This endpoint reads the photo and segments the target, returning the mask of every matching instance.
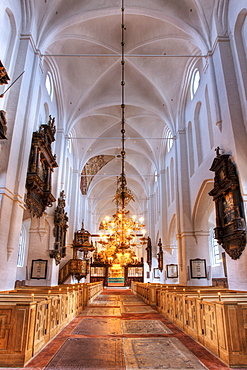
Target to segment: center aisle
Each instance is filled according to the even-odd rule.
[[[214,370],[226,370],[230,369],[203,347],[175,326],[153,308],[143,302],[128,289],[122,288],[104,289],[102,293],[58,334],[38,355],[29,362],[25,369],[36,370],[73,370],[77,369],[86,370],[96,369],[105,370],[135,370],[140,369],[151,370],[158,369],[203,370],[207,369]]]

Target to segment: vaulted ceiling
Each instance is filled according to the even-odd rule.
[[[121,0],[38,0],[32,0],[34,21],[37,26],[37,46],[44,57],[43,62],[53,71],[54,81],[60,92],[57,98],[60,115],[60,124],[67,134],[72,136],[72,150],[74,155],[75,167],[81,171],[90,158],[101,155],[112,155],[113,159],[100,169],[89,185],[87,194],[93,202],[93,208],[96,214],[103,216],[107,209],[111,212],[114,208],[112,198],[116,190],[116,180],[121,171],[121,162],[119,158],[121,142],[121,84]],[[181,123],[181,112],[189,70],[199,55],[206,55],[210,47],[210,37],[211,21],[214,7],[218,1],[212,0],[125,0],[125,74],[126,158],[126,170],[128,186],[135,194],[136,202],[132,205],[133,211],[141,213],[145,204],[145,199],[151,195],[155,171],[159,172],[163,169],[166,144],[167,127],[174,136]]]

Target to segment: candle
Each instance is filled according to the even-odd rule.
[[[198,292],[198,296],[200,299],[200,290],[196,291]]]
[[[220,302],[221,300],[221,292],[218,292],[218,296]]]
[[[32,300],[33,302],[34,300],[34,293],[31,294]]]

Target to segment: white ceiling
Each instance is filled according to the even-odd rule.
[[[154,169],[162,170],[166,140],[162,140],[166,126],[174,136],[177,129],[183,88],[190,64],[195,58],[181,56],[205,55],[210,48],[209,44],[212,12],[217,0],[125,0],[125,67],[126,139],[126,170],[128,186],[135,194],[136,202],[130,208],[141,214],[145,199],[150,196],[151,186],[154,180]],[[36,19],[33,19],[37,27],[37,44],[42,54],[57,55],[43,58],[54,72],[56,85],[60,84],[61,94],[58,100],[66,134],[73,133],[73,148],[80,171],[91,157],[102,154],[111,154],[116,156],[120,153],[121,107],[121,0],[32,0]],[[121,161],[117,157],[101,169],[90,185],[88,196],[93,199],[95,213],[104,215],[106,208],[110,211],[115,207],[111,201],[116,189],[116,177],[121,171]],[[63,56],[67,54],[82,54],[85,56]],[[88,57],[84,54],[94,54],[103,56]],[[164,58],[164,54],[177,56]]]

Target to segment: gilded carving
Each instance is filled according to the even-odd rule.
[[[58,166],[56,162],[56,155],[52,155],[51,145],[54,140],[55,142],[55,135],[56,129],[54,123],[55,119],[50,116],[47,124],[42,124],[39,129],[39,131],[34,132],[33,135],[27,176],[26,185],[27,190],[26,201],[26,206],[34,216],[41,217],[46,208],[51,206],[56,200],[51,192],[51,178],[54,168]]]
[[[54,248],[50,253],[50,257],[55,259],[57,265],[60,263],[61,259],[65,257],[66,255],[66,236],[68,225],[67,226],[68,220],[67,212],[65,212],[65,196],[64,191],[60,191],[60,196],[58,199],[58,204],[55,210],[54,215],[54,229],[53,231],[55,239]]]
[[[241,255],[246,245],[246,225],[242,198],[240,190],[239,181],[236,169],[228,154],[220,154],[218,147],[216,150],[216,156],[210,169],[211,171],[215,172],[214,187],[208,194],[212,196],[215,203],[216,215],[216,220],[215,237],[220,245],[221,245],[232,259],[238,259]]]

